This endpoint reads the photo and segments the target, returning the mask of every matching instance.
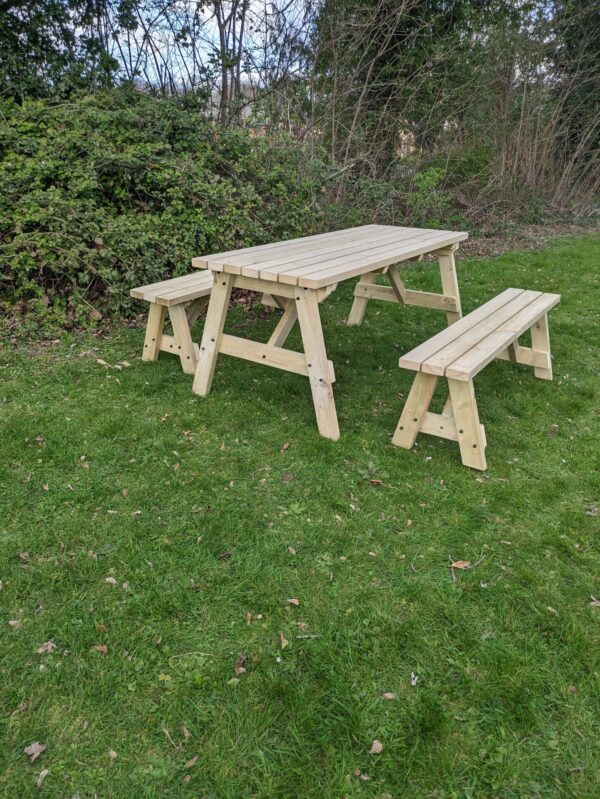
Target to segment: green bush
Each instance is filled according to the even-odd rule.
[[[0,180],[3,188],[0,198],[0,294],[4,303],[24,309],[51,308],[76,322],[86,318],[91,307],[102,312],[127,313],[132,306],[128,294],[130,287],[189,272],[192,255],[318,232],[324,225],[318,163],[314,171],[298,144],[271,145],[265,139],[246,132],[219,129],[188,100],[157,100],[140,92],[122,89],[58,105],[33,100],[22,106],[3,104],[0,132]]]

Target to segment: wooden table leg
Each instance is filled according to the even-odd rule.
[[[288,300],[282,315],[269,340],[268,345],[281,348],[287,339],[297,320],[297,312],[294,300]]]
[[[538,367],[534,368],[534,373],[536,377],[548,380],[552,380],[553,376],[551,362],[551,356],[548,321],[548,315],[546,314],[535,323],[531,329],[531,334],[532,350],[543,353],[547,355],[549,364],[548,368],[542,368]]]
[[[331,377],[325,346],[316,291],[309,289],[298,289],[295,298],[295,302],[302,339],[319,432],[325,437],[335,441],[339,439],[339,429],[334,400]]]
[[[353,303],[346,324],[349,326],[356,326],[361,325],[368,301],[368,297],[366,297],[355,295]],[[369,285],[373,283],[375,277],[375,273],[369,273],[362,276],[359,282],[359,285]]]
[[[225,273],[216,273],[210,299],[199,352],[193,385],[193,393],[203,396],[209,395],[219,350],[220,342],[227,313],[232,288],[233,276]]]
[[[447,311],[447,320],[449,325],[461,318],[462,314],[459,289],[454,256],[457,245],[453,246],[443,250],[437,251],[442,287],[444,296],[449,296],[454,298],[456,302],[456,310]]]
[[[174,353],[179,355],[183,371],[189,374],[194,374],[196,366],[196,356],[187,315],[183,305],[177,305],[169,307],[169,313],[177,349]]]

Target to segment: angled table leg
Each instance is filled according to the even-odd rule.
[[[356,326],[361,325],[368,301],[368,297],[357,295],[355,295],[351,309],[346,324],[349,326]],[[370,285],[373,283],[375,277],[375,273],[369,273],[362,276],[359,282],[360,287]]]
[[[289,300],[285,307],[282,315],[269,340],[268,345],[278,347],[282,347],[298,319],[296,305],[294,300]]]
[[[210,299],[196,366],[195,376],[192,389],[194,393],[204,396],[208,395],[210,391],[229,303],[232,288],[233,276],[225,273],[216,273]]]
[[[395,446],[411,449],[414,444],[439,380],[438,376],[417,372],[414,381],[406,401],[392,441]]]
[[[454,256],[457,245],[454,245],[446,249],[436,252],[439,261],[439,265],[442,287],[444,296],[454,298],[455,302],[455,310],[451,310],[447,311],[447,320],[449,325],[461,318],[462,314],[459,289]]]
[[[297,289],[295,298],[295,302],[304,350],[319,432],[325,437],[335,441],[339,439],[339,429],[333,393],[330,366],[327,358],[319,310],[319,304],[316,291],[309,289]]]

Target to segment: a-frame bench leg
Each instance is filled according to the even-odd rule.
[[[177,351],[173,353],[179,355],[183,371],[188,374],[194,374],[196,366],[196,355],[189,324],[188,315],[182,304],[169,307],[169,314],[171,321]]]
[[[412,448],[436,388],[439,378],[436,376],[418,372],[415,377],[414,381],[404,407],[392,440],[392,444],[408,449]]]
[[[145,361],[157,361],[161,346],[166,310],[165,306],[155,303],[150,303],[142,358]]]
[[[208,395],[210,391],[224,326],[232,290],[233,276],[226,273],[218,273],[215,277],[210,299],[201,342],[193,385],[193,392],[202,396]]]
[[[464,465],[481,470],[486,470],[485,446],[486,446],[484,429],[480,423],[474,389],[473,380],[463,381],[448,378],[449,387],[462,461]]]
[[[532,350],[536,352],[548,353],[548,360],[549,364],[548,368],[534,367],[534,373],[536,377],[547,380],[552,380],[553,376],[551,361],[551,356],[548,321],[548,315],[546,314],[535,323],[531,329],[531,336]]]
[[[298,289],[295,302],[302,339],[317,422],[320,435],[335,441],[339,439],[339,429],[333,393],[330,365],[327,358],[319,310],[319,305],[316,291],[309,289]]]

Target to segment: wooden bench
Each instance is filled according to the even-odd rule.
[[[209,271],[204,271],[132,289],[129,294],[133,297],[150,303],[142,360],[156,361],[160,351],[168,352],[179,356],[184,373],[195,374],[198,345],[193,342],[190,330],[197,320],[203,307],[208,302],[213,284],[213,274]],[[173,335],[164,334],[164,323],[167,309],[171,320]]]
[[[411,449],[419,432],[458,441],[463,464],[481,470],[486,468],[485,448],[486,440],[484,428],[480,423],[472,379],[487,365],[496,358],[533,366],[535,377],[552,380],[552,372],[547,313],[560,302],[560,295],[510,288],[405,355],[399,361],[400,366],[417,372],[416,376],[392,440],[393,445]],[[442,414],[430,413],[428,408],[440,376],[448,380],[449,397]],[[529,329],[531,332],[531,347],[520,346],[517,339]]]

